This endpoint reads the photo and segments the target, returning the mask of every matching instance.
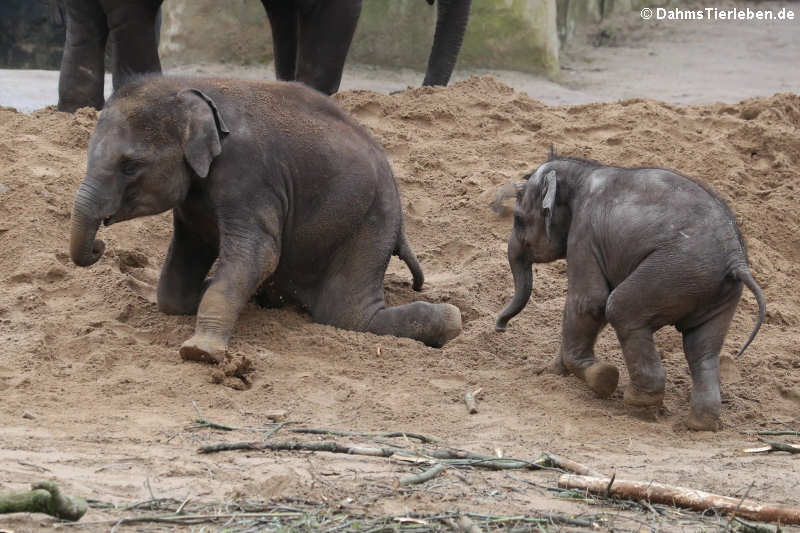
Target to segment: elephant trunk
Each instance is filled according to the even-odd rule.
[[[423,82],[423,86],[440,85],[447,85],[455,65],[461,47],[468,22],[471,4],[471,0],[438,0],[437,7],[437,20],[434,41],[429,58],[425,78]]]
[[[517,250],[517,244],[513,236],[509,248],[509,260],[515,284],[515,293],[512,300],[498,315],[495,326],[495,330],[499,332],[505,331],[508,321],[522,311],[530,298],[532,290],[533,277],[532,270],[532,262],[527,260],[524,255]]]
[[[90,266],[99,260],[105,249],[105,243],[101,240],[95,240],[95,236],[101,221],[98,215],[97,201],[95,195],[90,187],[82,183],[76,195],[72,219],[70,243],[70,257],[75,264],[81,266]]]

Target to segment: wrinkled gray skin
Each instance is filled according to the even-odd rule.
[[[347,329],[414,338],[432,346],[441,346],[461,332],[460,311],[452,305],[421,302],[390,308],[384,302],[382,282],[391,254],[398,255],[411,268],[416,291],[423,285],[422,272],[404,234],[399,194],[388,160],[379,145],[329,98],[301,84],[153,76],[129,82],[111,97],[90,139],[87,172],[75,198],[69,255],[77,265],[88,266],[100,259],[105,245],[95,238],[98,227],[173,209],[174,232],[157,290],[159,310],[169,314],[198,314],[195,333],[179,350],[184,359],[221,361],[240,311],[260,287],[268,301],[293,300],[309,311],[314,321]],[[213,279],[205,280],[214,261],[218,263]]]
[[[619,371],[612,365],[596,361],[593,350],[597,335],[607,322],[613,326],[620,342],[631,381],[624,394],[625,402],[635,406],[661,405],[665,387],[665,371],[652,339],[655,331],[671,323],[682,333],[684,349],[693,381],[689,427],[698,430],[718,430],[721,405],[718,357],[744,285],[755,294],[759,307],[758,323],[742,351],[753,339],[765,316],[764,297],[749,271],[745,247],[732,214],[722,200],[697,183],[674,172],[657,168],[624,168],[604,166],[593,161],[552,157],[518,185],[513,227],[508,246],[508,255],[515,282],[515,294],[511,303],[498,315],[496,329],[503,332],[509,320],[524,308],[532,291],[532,264],[567,258],[568,290],[562,325],[562,344],[555,368],[560,374],[574,373],[601,397],[609,397],[617,387]]]

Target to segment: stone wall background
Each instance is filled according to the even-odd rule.
[[[26,68],[59,69],[65,37],[65,30],[56,11],[52,10],[48,0],[0,0],[0,68]]]

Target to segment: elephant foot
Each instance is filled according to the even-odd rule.
[[[611,396],[617,387],[619,379],[619,372],[617,368],[610,364],[602,362],[597,362],[575,373],[583,379],[589,387],[601,398],[607,398]]]
[[[663,403],[664,393],[663,391],[655,393],[649,393],[638,390],[633,384],[629,384],[625,390],[623,400],[627,405],[638,407],[644,407],[661,405]]]
[[[559,353],[550,364],[545,367],[548,372],[554,374],[561,376],[569,376],[569,371],[565,364],[561,355]]]
[[[698,409],[692,408],[689,416],[687,420],[687,425],[691,430],[700,431],[717,431],[721,429],[721,422],[718,415],[711,412],[705,411]]]
[[[227,345],[221,339],[205,335],[196,334],[183,343],[180,349],[180,354],[182,359],[214,364],[218,364],[224,360]]]
[[[441,319],[442,323],[440,331],[436,338],[430,345],[434,347],[441,347],[449,341],[458,336],[462,330],[462,319],[460,310],[456,306],[449,304],[436,304],[441,310]]]

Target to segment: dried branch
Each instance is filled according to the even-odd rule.
[[[765,504],[751,500],[732,498],[694,489],[672,486],[654,482],[642,482],[616,479],[610,489],[608,494],[624,499],[643,500],[677,506],[700,511],[711,509],[727,514],[735,510],[738,516],[765,522],[779,522],[783,524],[800,524],[800,508],[777,504]],[[566,474],[559,477],[558,486],[562,488],[583,490],[596,494],[605,495],[610,479]]]
[[[777,452],[787,452],[791,454],[796,454],[800,453],[800,446],[793,445],[785,443],[768,441],[760,438],[758,439],[766,444],[765,446],[744,449],[743,452],[748,453],[760,453],[764,452],[768,453]]]
[[[754,431],[746,431],[745,433],[753,434],[761,436],[800,436],[800,431],[792,430],[766,430]]]
[[[186,429],[196,429],[207,428],[216,429],[224,431],[239,431],[262,432],[267,432],[272,434],[282,427],[293,422],[279,422],[267,424],[270,427],[259,428],[230,426],[210,421],[206,419],[197,405],[196,402],[192,401],[192,405],[198,416],[192,421],[198,425],[189,427]]]
[[[361,432],[341,431],[324,429],[310,428],[293,428],[288,431],[295,433],[316,434],[339,436],[353,436],[373,438],[390,438],[399,437],[419,440],[424,443],[433,443],[438,442],[437,439],[416,433],[398,431],[394,432],[381,433]]]
[[[344,446],[332,441],[308,442],[289,441],[287,442],[253,442],[223,443],[203,446],[198,449],[199,453],[211,453],[223,451],[242,450],[307,451],[323,451],[335,453],[384,457],[390,457],[399,450],[384,448],[373,448],[354,446]]]
[[[563,457],[549,452],[544,452],[543,455],[547,460],[545,466],[549,466],[562,469],[563,470],[577,474],[595,477],[605,477],[604,475],[597,472],[582,464]]]
[[[399,484],[404,485],[421,484],[434,478],[444,471],[446,468],[445,464],[437,463],[432,467],[418,474],[401,477],[399,480]]]
[[[466,392],[464,396],[464,400],[469,414],[474,414],[478,412],[477,406],[477,402],[475,398],[475,394],[472,392]]]
[[[73,521],[79,520],[86,512],[88,507],[86,501],[81,498],[64,496],[57,485],[52,482],[42,482],[32,485],[32,491],[23,491],[0,494],[0,514],[21,512],[44,513],[62,519]]]

